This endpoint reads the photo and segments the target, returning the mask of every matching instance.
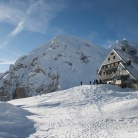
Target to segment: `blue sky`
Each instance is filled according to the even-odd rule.
[[[107,47],[116,40],[126,38],[131,40],[138,41],[138,0],[0,0],[0,73],[8,69],[9,65],[14,63],[19,57],[28,53],[32,50],[49,40],[56,35],[62,34],[65,35],[73,35],[83,37],[101,46]]]

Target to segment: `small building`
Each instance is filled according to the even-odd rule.
[[[132,88],[138,89],[138,57],[134,54],[128,51],[127,50],[125,46],[121,46],[120,49],[113,49],[109,54],[102,64],[98,72],[98,76],[99,80],[101,80],[102,83],[107,83],[109,82],[113,84],[119,85],[123,87],[134,87]]]

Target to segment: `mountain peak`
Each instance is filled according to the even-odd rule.
[[[103,60],[107,54],[106,50],[103,48],[93,44],[87,40],[83,38],[72,36],[57,35],[48,42],[29,53],[28,55],[20,57],[16,62],[10,69],[8,74],[3,79],[1,84],[0,84],[3,89],[1,90],[8,92],[10,96],[9,99],[14,95],[17,88],[21,86],[24,86],[26,91],[25,91],[27,96],[30,96],[35,95],[39,93],[45,93],[55,91],[59,89],[65,89],[80,85],[81,80],[84,84],[89,84],[90,81],[92,81],[97,78],[97,73],[96,75],[97,70],[100,66]]]

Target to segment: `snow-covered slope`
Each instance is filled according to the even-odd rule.
[[[0,112],[2,108],[5,112],[1,112],[0,121],[4,118],[6,123],[0,123],[0,128],[2,127],[5,128],[5,132],[15,134],[15,137],[25,138],[21,135],[23,134],[31,138],[77,138],[138,138],[138,91],[133,91],[130,89],[124,89],[110,85],[96,85],[88,86],[84,85],[86,86],[81,86],[62,91],[58,91],[56,92],[34,97],[27,98],[9,101],[8,103],[0,103]],[[15,133],[16,131],[10,131],[5,127],[9,125],[13,126],[13,130],[15,130],[17,122],[22,121],[18,125],[22,129],[27,131],[19,131],[19,134]],[[23,123],[21,116],[29,118],[28,125],[24,126],[27,120],[25,118],[25,123]],[[31,114],[20,114],[20,110],[27,110]],[[9,104],[17,105],[15,107],[9,106],[9,109],[4,107]],[[0,137],[4,137],[2,132],[0,129]],[[12,118],[15,116],[19,118],[17,120]],[[31,126],[33,121],[35,126]],[[13,122],[6,121],[10,119]],[[35,132],[31,132],[31,130],[35,130]],[[27,127],[31,124],[29,128]]]
[[[96,73],[100,66],[107,53],[105,49],[91,43],[87,40],[82,38],[70,36],[57,36],[47,43],[40,47],[32,51],[32,52],[25,56],[23,56],[16,61],[15,65],[11,65],[10,69],[8,74],[5,75],[1,81],[0,85],[2,89],[1,91],[3,91],[7,92],[9,96],[8,99],[12,99],[14,92],[15,94],[16,87],[21,86],[21,85],[25,87],[27,92],[27,96],[31,96],[35,94],[51,92],[60,89],[62,90],[65,89],[80,85],[81,80],[84,84],[89,84],[90,81],[92,81],[97,78],[97,74]]]

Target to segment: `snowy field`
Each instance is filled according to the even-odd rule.
[[[134,91],[130,89],[124,89],[117,87],[109,85],[95,85],[89,86],[84,85],[66,90],[47,94],[39,96],[22,99],[14,100],[6,103],[0,102],[0,138],[25,138],[27,137],[32,138],[138,138],[138,91]]]

